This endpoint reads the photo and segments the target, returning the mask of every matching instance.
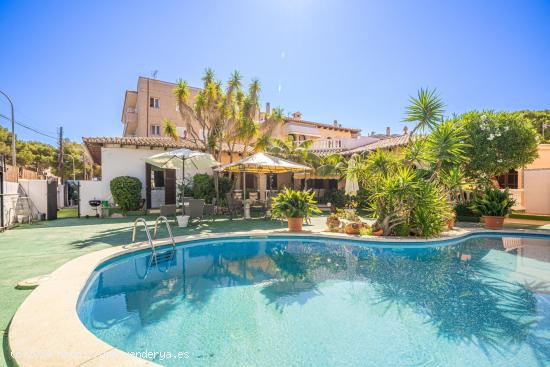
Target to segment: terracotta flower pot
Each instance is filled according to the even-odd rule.
[[[383,234],[383,229],[381,229],[372,233],[373,236],[382,236]]]
[[[301,217],[297,218],[287,218],[288,224],[288,230],[291,232],[298,232],[302,231],[303,218]]]
[[[345,233],[347,234],[354,235],[359,234],[362,224],[360,223],[353,222],[351,223],[346,224],[345,229]]]
[[[455,219],[454,217],[450,219],[447,222],[447,226],[449,230],[453,229],[453,228],[455,224]]]
[[[505,216],[484,216],[484,218],[485,228],[490,229],[497,230],[502,229]]]

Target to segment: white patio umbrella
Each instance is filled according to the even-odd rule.
[[[355,160],[355,156],[352,156],[349,161],[348,163],[348,167],[346,176],[345,189],[346,194],[350,195],[351,196],[356,196],[359,189],[359,186],[357,176],[355,170],[356,161]]]
[[[186,170],[194,175],[198,173],[207,173],[211,172],[213,168],[219,165],[219,161],[218,163],[211,154],[198,151],[195,151],[185,148],[175,150],[161,153],[143,159],[144,161],[154,166],[165,169],[182,169],[182,182],[184,183]],[[182,197],[182,208],[183,206],[183,195]]]
[[[216,171],[221,171],[238,173],[242,173],[245,178],[247,173],[273,173],[296,172],[303,172],[312,171],[311,167],[260,152],[232,163],[217,168]],[[243,200],[246,196],[246,183],[243,188]]]

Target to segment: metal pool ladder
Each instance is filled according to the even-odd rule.
[[[173,249],[174,251],[176,248],[176,246],[174,238],[172,233],[170,223],[169,225],[168,219],[164,216],[158,216],[155,222],[153,239],[154,238],[155,240],[157,237],[157,231],[159,222],[164,222],[166,225],[166,227],[170,237]]]
[[[145,227],[145,232],[147,236],[148,241],[151,247],[153,255],[156,256],[156,253],[155,246],[151,237],[147,224],[146,220],[143,218],[137,218],[134,223],[133,230],[132,239],[132,243],[135,243],[136,235],[136,230],[138,223],[143,223],[144,229]]]

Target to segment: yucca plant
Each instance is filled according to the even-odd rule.
[[[320,209],[316,206],[317,203],[314,199],[314,194],[311,190],[303,191],[286,189],[280,193],[273,199],[272,206],[272,215],[277,218],[303,218],[311,216],[311,215],[321,213]]]
[[[474,213],[486,216],[492,216],[503,217],[507,215],[511,212],[511,209],[515,202],[510,196],[508,189],[502,190],[495,188],[488,188],[481,194],[476,196],[472,203],[471,208]]]

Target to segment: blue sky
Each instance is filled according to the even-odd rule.
[[[461,1],[317,1],[306,0],[254,1],[10,1],[0,0],[0,88],[11,96],[16,106],[16,119],[53,135],[58,125],[63,125],[68,136],[79,141],[82,136],[114,136],[122,134],[120,115],[125,89],[135,89],[138,77],[158,70],[158,79],[173,81],[181,77],[197,87],[204,69],[210,66],[224,82],[232,70],[238,69],[246,80],[256,76],[262,83],[262,104],[268,101],[288,112],[300,110],[306,119],[330,122],[336,119],[346,126],[361,128],[364,132],[402,129],[405,106],[409,96],[422,86],[437,87],[447,105],[447,114],[475,109],[517,110],[550,108],[550,1],[465,0]],[[48,138],[18,128],[21,137],[53,142]],[[0,113],[7,115],[9,111],[7,103],[0,97]],[[7,120],[0,119],[2,126],[8,126]]]

